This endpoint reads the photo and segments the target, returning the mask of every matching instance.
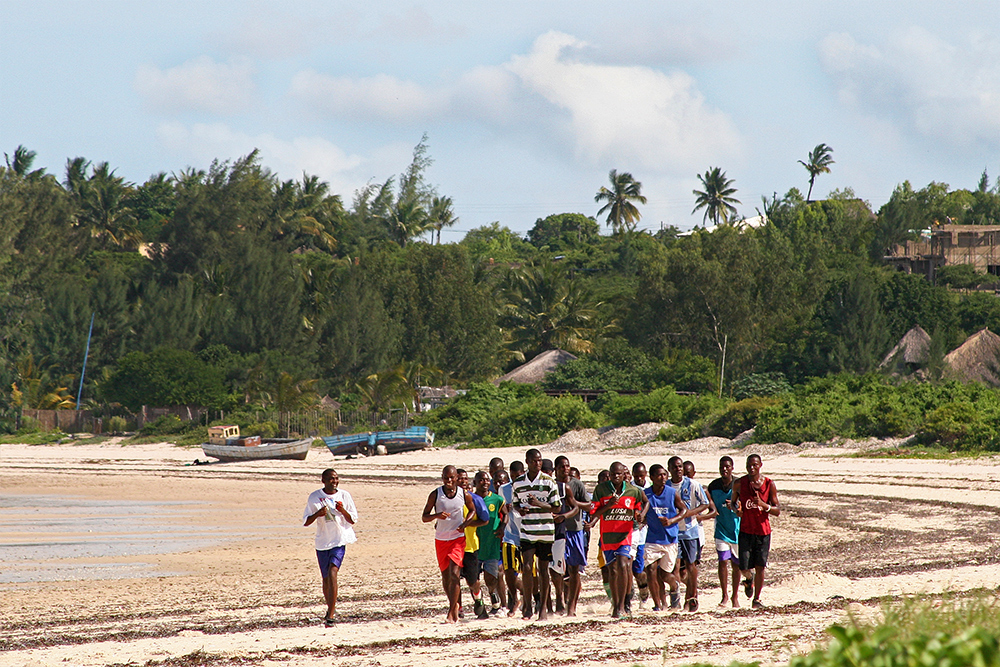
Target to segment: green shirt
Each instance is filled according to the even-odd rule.
[[[489,513],[488,523],[476,529],[479,542],[479,548],[477,552],[477,557],[479,561],[497,560],[501,559],[502,539],[496,537],[496,532],[501,525],[500,511],[504,503],[503,497],[495,493],[490,493],[483,498]]]

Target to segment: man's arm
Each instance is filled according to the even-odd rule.
[[[348,492],[343,491],[344,501],[336,501],[335,505],[335,509],[341,513],[341,514],[349,524],[353,525],[357,522],[358,516],[357,510],[352,497]]]
[[[686,515],[687,507],[682,498],[679,490],[674,489],[675,499],[675,507],[677,511],[676,515],[674,517],[666,519],[661,519],[661,523],[667,527],[678,524],[685,519]]]
[[[451,515],[447,512],[433,513],[436,501],[437,490],[436,489],[430,493],[422,515],[422,521],[426,523],[440,519],[446,519]]]
[[[719,513],[710,492],[706,492],[706,498],[708,501],[709,512],[705,514],[702,514],[697,517],[699,522],[700,522],[717,517]]]
[[[734,480],[733,484],[731,502],[732,509],[739,517],[743,517],[742,503],[741,503],[739,491],[740,487],[740,480]]]
[[[304,527],[307,527],[314,523],[316,520],[325,514],[326,510],[325,504],[321,504],[318,510],[306,517],[304,523]]]
[[[771,482],[770,487],[770,491],[766,505],[763,507],[758,499],[758,507],[771,516],[775,516],[776,517],[780,515],[780,507],[778,501],[776,486]]]

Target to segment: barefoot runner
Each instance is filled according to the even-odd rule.
[[[612,618],[623,616],[625,600],[631,577],[631,540],[634,521],[644,508],[646,499],[644,493],[637,487],[626,481],[627,468],[621,462],[614,462],[610,469],[609,481],[599,483],[594,492],[591,513],[593,517],[592,521],[600,520],[601,541],[605,560],[608,567],[612,600]]]
[[[777,491],[773,481],[761,475],[762,460],[758,454],[751,454],[747,459],[746,463],[748,474],[740,479],[738,484],[734,485],[732,503],[741,519],[738,541],[740,568],[745,571],[754,569],[752,608],[763,608],[760,598],[769,555],[771,530],[770,516],[780,516],[780,510]],[[751,591],[745,591],[749,597]]]
[[[336,606],[338,594],[338,575],[345,553],[345,545],[357,542],[353,526],[358,521],[358,513],[351,495],[346,491],[339,489],[339,474],[333,469],[326,469],[320,476],[324,487],[310,494],[304,513],[304,526],[316,523],[315,546],[321,572],[323,593],[327,606],[327,611],[324,620],[326,627],[331,626],[335,622]]]
[[[719,606],[725,606],[731,601],[733,607],[739,607],[738,594],[740,575],[738,548],[738,538],[740,519],[732,508],[733,476],[734,463],[730,456],[722,456],[719,463],[720,477],[712,481],[708,488],[708,493],[714,504],[715,510],[715,522],[714,535],[715,547],[718,557],[718,573],[722,595],[722,599]],[[729,596],[730,568],[731,573],[732,592]]]
[[[476,507],[470,494],[466,494],[458,485],[458,474],[455,466],[449,465],[442,470],[442,485],[430,493],[421,517],[424,523],[435,521],[435,547],[444,590],[448,600],[448,613],[446,617],[448,622],[459,622],[460,598],[461,570],[465,549],[465,528],[471,525],[481,525],[476,512]],[[463,521],[463,507],[467,510],[468,516]]]

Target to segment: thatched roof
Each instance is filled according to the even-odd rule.
[[[949,353],[945,358],[944,377],[951,379],[956,379],[965,382],[980,382],[994,386],[1000,386],[1000,337],[985,328],[971,336],[958,348]]]
[[[546,351],[494,381],[495,385],[507,381],[528,384],[535,384],[542,380],[557,367],[571,360],[578,359],[574,354],[558,349]]]
[[[929,358],[931,339],[930,335],[918,325],[913,327],[901,338],[899,342],[886,356],[878,368],[885,368],[891,365],[902,364],[920,366],[926,364]]]

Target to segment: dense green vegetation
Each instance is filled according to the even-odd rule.
[[[417,385],[434,383],[474,388],[467,401],[423,417],[446,439],[493,443],[537,442],[569,426],[618,425],[648,419],[667,420],[692,433],[727,433],[757,423],[764,438],[793,440],[912,432],[949,447],[995,448],[993,392],[942,385],[911,387],[869,377],[891,345],[915,324],[932,333],[938,349],[950,349],[984,326],[1000,330],[1000,298],[970,289],[991,279],[961,270],[945,272],[940,285],[881,266],[884,249],[946,218],[959,223],[996,223],[1000,218],[1000,192],[985,178],[970,192],[934,182],[919,191],[904,182],[877,212],[846,189],[814,202],[794,188],[761,204],[769,224],[751,229],[733,214],[737,185],[718,167],[707,170],[692,202],[718,225],[683,236],[671,227],[653,235],[635,230],[645,200],[640,182],[628,172],[611,171],[607,186],[595,183],[595,211],[549,214],[522,237],[498,222],[470,231],[461,242],[440,244],[440,230],[457,222],[453,201],[425,181],[431,162],[425,137],[402,173],[346,197],[312,176],[286,182],[262,165],[256,153],[207,169],[154,175],[141,185],[124,181],[109,164],[71,158],[62,176],[32,169],[32,153],[20,146],[0,169],[0,427],[11,431],[21,408],[68,408],[74,406],[91,317],[94,325],[82,395],[86,406],[108,417],[146,405],[197,404],[221,410],[301,410],[328,394],[351,408],[386,409],[411,405]],[[550,391],[614,391],[592,405],[536,392],[491,395],[482,383],[555,346],[580,356],[546,379]],[[804,164],[812,182],[833,164],[828,146],[820,144]],[[826,406],[808,401],[828,391]],[[741,403],[765,395],[778,401]]]
[[[980,666],[987,667],[1000,665],[1000,624],[994,593],[980,591],[966,597],[948,597],[943,600],[928,598],[905,599],[886,604],[881,622],[865,623],[854,620],[848,624],[832,626],[829,630],[831,641],[806,655],[794,656],[788,663],[788,667],[857,667],[863,665],[886,667],[912,667],[927,665],[954,667]],[[729,667],[753,667],[747,663],[733,662]]]

